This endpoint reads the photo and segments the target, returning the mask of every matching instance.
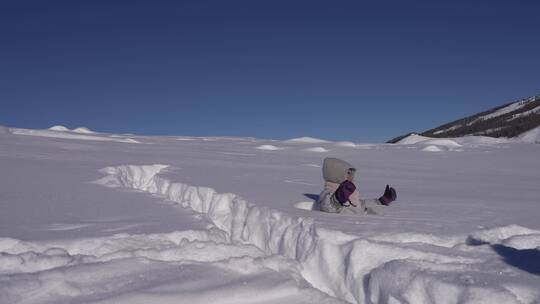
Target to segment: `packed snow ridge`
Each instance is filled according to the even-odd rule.
[[[540,232],[517,226],[500,227],[478,231],[469,236],[446,237],[409,233],[398,233],[394,235],[379,235],[372,238],[362,238],[341,232],[319,227],[309,218],[296,217],[265,207],[258,206],[230,193],[217,193],[214,189],[173,182],[159,176],[169,166],[157,164],[140,166],[126,165],[105,168],[100,171],[106,176],[95,182],[104,186],[129,188],[148,192],[206,215],[216,227],[213,233],[218,241],[247,248],[253,245],[256,250],[248,255],[272,257],[277,255],[287,258],[277,263],[286,263],[280,267],[296,273],[316,288],[334,297],[353,303],[530,303],[540,297],[537,287],[518,282],[496,279],[490,271],[498,271],[481,259],[485,253],[476,254],[474,249],[486,243],[525,248],[538,248]],[[12,254],[25,250],[11,249]],[[14,244],[10,248],[18,248],[19,244]]]

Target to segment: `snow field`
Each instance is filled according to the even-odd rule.
[[[308,281],[311,285],[328,294],[352,303],[479,303],[492,303],[502,300],[506,303],[525,303],[518,299],[532,297],[538,299],[535,287],[519,282],[512,282],[510,273],[502,281],[499,270],[485,264],[486,260],[474,252],[475,246],[467,246],[467,236],[444,238],[420,234],[385,235],[372,238],[362,238],[340,232],[318,227],[308,218],[295,217],[264,207],[258,207],[231,193],[218,194],[211,188],[190,186],[180,183],[173,183],[159,176],[160,172],[167,169],[167,165],[127,166],[107,167],[101,172],[108,175],[95,182],[110,187],[122,187],[145,191],[162,196],[166,199],[205,214],[224,234],[227,241],[235,245],[253,245],[267,256],[278,255],[286,257],[299,265],[294,272]],[[470,237],[482,239],[482,235],[491,235],[503,232],[510,237],[523,236],[536,240],[537,231],[508,227],[500,227],[495,230],[481,231]],[[511,282],[515,288],[505,287]],[[498,280],[485,279],[498,276]]]
[[[72,142],[78,139],[52,140],[7,134],[0,153],[6,169],[2,185],[8,208],[1,227],[3,236],[42,241],[25,241],[9,238],[0,239],[0,303],[178,303],[179,299],[193,303],[252,303],[255,298],[261,303],[339,303],[313,287],[352,303],[538,303],[540,278],[539,231],[509,224],[516,223],[539,229],[534,217],[538,192],[535,187],[538,176],[534,160],[538,146],[514,144],[505,140],[476,137],[453,139],[467,153],[454,153],[451,147],[434,156],[420,151],[426,145],[361,145],[353,149],[332,144],[320,144],[338,157],[352,160],[363,171],[358,180],[365,196],[378,194],[380,184],[389,180],[402,190],[399,202],[384,215],[356,217],[298,210],[313,206],[313,197],[320,189],[320,163],[325,154],[307,153],[302,149],[320,145],[244,139],[194,138],[183,142],[171,137],[132,137],[148,145],[127,145],[108,142]],[[99,184],[120,189],[116,192],[85,182],[96,179],[98,168],[120,163],[151,164],[157,160],[171,165],[119,166],[103,168]],[[256,146],[267,144],[288,148],[278,152],[257,152]],[[167,206],[166,202],[197,210],[200,214]],[[151,210],[162,210],[172,217],[150,216]],[[177,180],[214,187],[220,191],[173,181]],[[44,208],[54,209],[49,220]],[[145,205],[135,203],[138,196]],[[143,225],[154,222],[157,228]],[[112,221],[102,225],[95,221]],[[43,229],[55,232],[42,234]],[[91,213],[88,209],[104,210]],[[109,235],[121,231],[130,233]]]

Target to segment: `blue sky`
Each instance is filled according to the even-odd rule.
[[[539,1],[258,1],[28,1],[0,1],[0,124],[13,127],[44,128],[60,123],[71,128],[82,126],[98,131],[162,135],[201,135],[248,136],[280,139],[303,136],[363,142],[381,142],[410,131],[421,131],[520,98],[540,93],[540,25],[538,21]]]

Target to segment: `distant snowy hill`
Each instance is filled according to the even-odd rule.
[[[460,137],[470,135],[476,135],[494,137],[520,138],[521,135],[540,126],[540,95],[537,95],[500,106],[487,111],[454,121],[424,132],[419,135],[439,138]],[[390,143],[396,143],[411,134],[407,134],[388,141]],[[535,139],[529,140],[535,135],[529,135],[524,141],[533,143],[538,141],[538,135]]]

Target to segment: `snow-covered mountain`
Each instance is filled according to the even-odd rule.
[[[494,137],[506,137],[510,138],[517,137],[528,131],[532,130],[540,126],[540,95],[530,97],[512,102],[486,111],[448,123],[426,131],[419,135],[438,138],[459,137],[470,135],[476,135]],[[407,134],[388,141],[390,143],[395,143],[411,134]]]

